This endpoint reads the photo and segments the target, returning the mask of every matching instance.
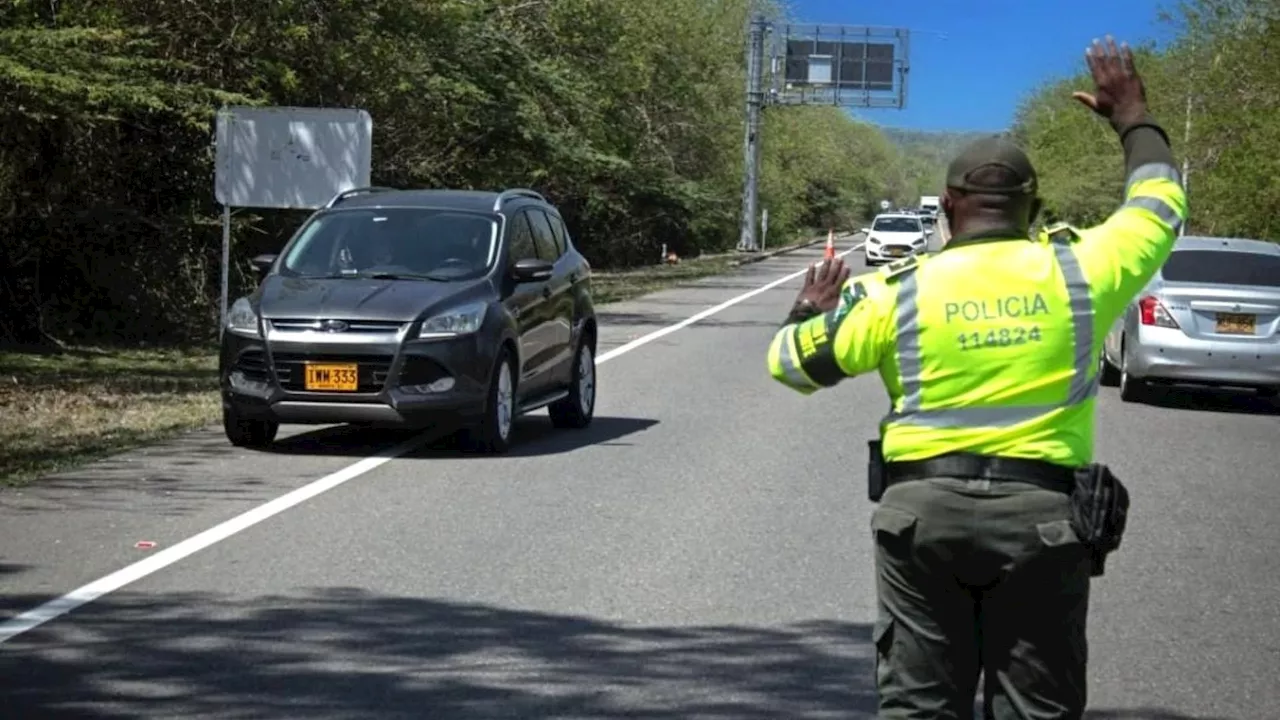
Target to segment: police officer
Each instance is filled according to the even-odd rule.
[[[833,386],[843,378],[878,370],[893,403],[873,448],[872,469],[885,488],[873,516],[879,614],[874,634],[881,719],[968,718],[981,673],[988,718],[1031,720],[1081,718],[1086,702],[1086,613],[1098,545],[1074,521],[1081,469],[1093,468],[1096,364],[1104,333],[1168,257],[1186,213],[1186,200],[1165,133],[1147,113],[1144,90],[1129,50],[1108,39],[1085,52],[1097,91],[1073,96],[1110,122],[1123,144],[1128,179],[1123,205],[1100,226],[1056,233],[1041,243],[1029,238],[1029,223],[1038,208],[1036,174],[1024,153],[1001,137],[980,140],[961,153],[949,167],[943,208],[954,238],[935,256],[908,259],[851,279],[839,259],[811,269],[793,311],[769,347],[768,364],[773,377],[804,394]]]

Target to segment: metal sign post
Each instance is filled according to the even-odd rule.
[[[222,222],[223,226],[222,237],[221,271],[220,292],[220,314],[219,341],[226,328],[228,308],[229,284],[230,251],[231,241],[231,206],[223,204]]]
[[[758,198],[759,136],[761,111],[763,107],[765,38],[767,22],[763,14],[757,14],[750,22],[748,36],[746,86],[746,127],[744,145],[745,177],[739,249],[750,252],[758,249],[756,239],[756,225]]]

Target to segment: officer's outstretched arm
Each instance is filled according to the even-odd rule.
[[[834,386],[843,379],[879,368],[885,351],[892,343],[893,294],[889,292],[882,275],[872,273],[849,279],[843,288],[840,305],[835,309],[800,322],[785,325],[775,335],[768,351],[768,368],[774,379],[803,394]]]
[[[1187,217],[1187,199],[1165,132],[1153,121],[1148,120],[1122,131],[1127,177],[1124,203],[1103,224],[1084,231],[1075,251],[1098,299],[1104,301],[1104,307],[1117,313],[1141,291],[1167,259],[1177,239],[1179,229]]]

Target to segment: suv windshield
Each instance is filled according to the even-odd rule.
[[[919,219],[903,217],[894,217],[890,218],[881,218],[876,220],[873,229],[874,231],[885,232],[920,232],[920,228]]]
[[[355,277],[366,276],[419,278],[445,281],[471,279],[483,275],[491,264],[497,233],[497,223],[489,216],[459,211],[417,208],[339,210],[318,215],[303,229],[287,253],[280,274],[296,277]]]
[[[1179,250],[1172,253],[1161,270],[1161,277],[1167,282],[1197,283],[1202,284],[1280,287],[1280,257],[1258,253],[1220,250]]]

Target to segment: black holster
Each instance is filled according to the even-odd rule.
[[[1071,495],[1071,525],[1083,544],[1089,548],[1092,558],[1092,577],[1104,575],[1106,556],[1119,548],[1126,525],[1130,497],[1127,490],[1121,481],[1103,464],[1094,463],[1077,470],[1075,486]]]
[[[881,440],[868,440],[868,497],[873,502],[879,502],[887,488],[896,482],[935,477],[954,477],[1013,481],[1034,484],[1047,490],[1068,494],[1070,498],[1070,523],[1081,542],[1090,552],[1092,563],[1091,575],[1095,577],[1104,575],[1107,555],[1119,548],[1125,528],[1129,506],[1129,493],[1123,484],[1106,465],[1096,463],[1074,470],[1037,461],[992,457],[963,453],[954,453],[919,461],[887,463],[883,455]]]
[[[868,441],[868,464],[867,468],[868,488],[868,497],[871,502],[879,502],[887,487],[887,476],[881,441],[877,439]]]

